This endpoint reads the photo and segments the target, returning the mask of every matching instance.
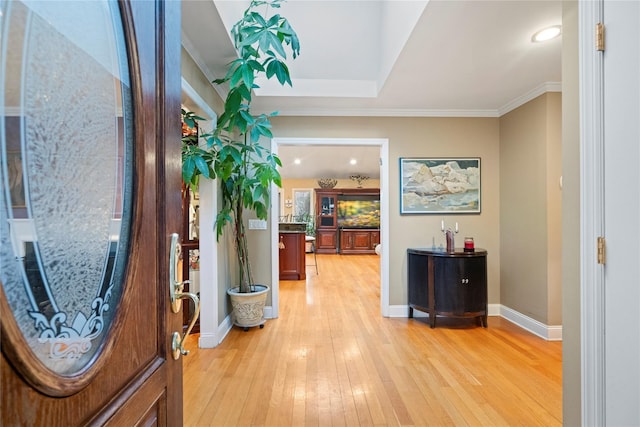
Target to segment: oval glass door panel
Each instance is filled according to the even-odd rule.
[[[132,202],[132,108],[127,55],[121,16],[116,2],[102,1],[79,2],[57,1],[0,1],[2,14],[0,18],[1,76],[0,94],[3,112],[0,118],[1,162],[0,230],[1,234],[0,279],[5,296],[19,331],[38,360],[57,375],[70,376],[81,372],[96,359],[115,317],[123,290],[129,243]]]

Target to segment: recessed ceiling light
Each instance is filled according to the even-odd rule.
[[[534,42],[542,42],[547,41],[559,36],[561,33],[561,26],[559,25],[549,27],[545,28],[537,32],[532,36],[531,41]]]
[[[294,160],[294,164],[299,165],[301,164],[301,159],[297,158],[295,159]]]
[[[353,165],[357,164],[357,160],[355,159],[351,159],[350,162],[351,165]]]

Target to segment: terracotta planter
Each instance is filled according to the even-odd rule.
[[[232,316],[234,324],[238,326],[243,327],[245,331],[250,327],[257,326],[264,327],[265,320],[264,317],[264,308],[269,288],[267,285],[254,285],[255,291],[247,293],[239,293],[239,287],[228,289],[227,293],[230,297],[233,309]]]

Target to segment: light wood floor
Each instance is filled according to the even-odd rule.
[[[379,260],[377,256],[318,255],[319,275],[310,266],[306,281],[280,281],[280,318],[267,321],[264,329],[252,328],[247,333],[235,327],[216,349],[197,349],[197,335],[189,337],[186,347],[192,352],[184,359],[184,421],[186,426],[357,426],[361,425],[504,426],[558,426],[562,425],[561,343],[544,341],[498,317],[490,317],[487,330],[464,321],[440,320],[436,329],[430,329],[424,319],[384,318],[380,315]]]

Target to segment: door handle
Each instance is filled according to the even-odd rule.
[[[193,301],[195,309],[184,336],[181,336],[179,332],[173,332],[172,337],[172,355],[174,360],[178,360],[181,355],[187,356],[190,352],[184,349],[184,341],[191,331],[199,315],[200,309],[200,302],[198,296],[190,292],[184,292],[184,285],[190,281],[181,281],[179,274],[179,261],[182,249],[178,241],[178,234],[174,232],[171,236],[169,267],[169,283],[171,307],[173,313],[180,313],[182,306],[182,300],[188,298]]]

